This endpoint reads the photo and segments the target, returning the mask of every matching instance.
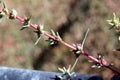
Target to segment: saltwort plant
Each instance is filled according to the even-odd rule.
[[[41,38],[41,36],[45,37],[44,36],[48,37],[48,40],[45,41],[48,41],[50,45],[55,45],[59,43],[60,43],[69,48],[73,50],[72,51],[74,54],[76,58],[74,64],[71,66],[70,64],[68,68],[62,67],[64,68],[58,68],[62,73],[62,75],[56,77],[60,79],[58,80],[71,80],[72,77],[71,77],[74,73],[73,71],[78,61],[80,55],[84,55],[85,56],[95,64],[91,67],[95,67],[99,68],[104,67],[111,70],[112,71],[116,73],[114,74],[120,75],[120,70],[113,65],[108,63],[104,58],[102,54],[101,53],[97,55],[99,56],[96,58],[87,53],[84,49],[84,44],[89,31],[89,28],[87,31],[82,43],[78,44],[71,45],[64,41],[63,40],[60,36],[58,32],[56,32],[53,30],[50,31],[52,32],[49,32],[45,30],[44,31],[44,26],[43,24],[39,24],[39,25],[31,23],[30,18],[31,20],[31,16],[29,17],[27,17],[23,18],[18,15],[17,16],[17,11],[14,9],[13,9],[10,11],[3,2],[1,2],[3,6],[3,7],[0,12],[0,19],[1,19],[5,16],[9,17],[7,18],[13,20],[17,20],[21,22],[22,22],[23,25],[21,29],[19,30],[23,30],[27,28],[32,28],[36,31],[34,31],[37,35],[38,39],[36,40],[35,45],[37,45],[37,44]],[[117,18],[115,14],[114,12],[113,17],[111,20],[107,20],[110,25],[110,29],[115,29],[117,33],[120,33],[120,25],[119,18]]]

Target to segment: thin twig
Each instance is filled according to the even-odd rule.
[[[79,59],[79,57],[77,58],[76,59],[71,69],[71,73],[72,72],[77,64],[77,63]]]

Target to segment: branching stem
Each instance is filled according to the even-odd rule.
[[[104,59],[101,64],[101,61],[100,61],[96,58],[92,56],[84,51],[81,51],[81,54],[85,56],[89,59],[93,61],[94,62],[96,62],[102,65],[102,66],[107,68],[111,70],[116,73],[120,74],[120,72],[117,70],[110,67]],[[49,38],[51,38],[59,42],[60,42],[65,46],[73,50],[76,50],[76,47],[69,44],[63,41],[62,41],[58,38],[57,38],[50,34],[46,32],[43,32],[45,33],[43,34]],[[21,17],[17,15],[15,18],[17,20],[23,23],[24,22],[24,18]],[[37,26],[34,24],[30,23],[30,27],[36,30],[37,30]],[[72,71],[76,65],[78,61],[78,57],[75,61],[74,65],[72,67]],[[83,46],[87,35],[89,31],[89,28],[82,43]],[[0,13],[4,12],[4,7],[0,12]],[[6,15],[9,17],[9,14]]]

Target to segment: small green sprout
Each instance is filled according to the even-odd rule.
[[[25,28],[29,28],[30,26],[30,22],[31,16],[29,16],[29,17],[24,19],[23,25],[21,29],[19,30],[24,30]]]
[[[33,32],[37,33],[37,36],[38,38],[34,45],[37,45],[39,41],[40,40],[42,35],[44,32],[44,25],[38,25],[37,28],[37,30]]]
[[[120,28],[120,23],[119,18],[115,15],[117,14],[113,13],[113,18],[109,20],[107,20],[108,24],[110,25],[110,29],[114,29],[118,31]]]
[[[15,19],[17,15],[17,11],[14,9],[13,8],[9,15],[9,19]]]
[[[90,67],[94,68],[101,68],[102,66],[103,65],[99,64],[102,63],[104,56],[102,53],[98,53],[98,58],[97,58],[100,62],[100,63],[97,62],[92,62],[95,64]]]
[[[55,31],[51,29],[51,35],[54,36],[55,39],[53,39],[49,37],[48,40],[45,41],[48,41],[51,46],[57,45],[59,41],[62,41],[62,39],[57,31],[56,33]]]
[[[60,33],[53,31],[51,28],[51,32],[53,36],[57,39],[58,38],[61,42],[62,40],[62,39],[59,34]]]

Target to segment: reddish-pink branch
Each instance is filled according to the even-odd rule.
[[[99,62],[100,61],[87,53],[83,51],[81,51],[81,54],[85,55],[87,57],[91,60],[95,62],[98,62],[99,64]],[[73,50],[77,50],[75,49],[77,48],[63,41],[60,42],[67,47],[68,47]],[[44,35],[55,40],[60,41],[59,39],[50,34],[46,32],[44,32]],[[16,19],[22,22],[24,22],[24,19],[19,16],[16,16]],[[37,30],[37,26],[31,23],[30,22],[30,26],[35,29]],[[100,63],[101,65],[106,65],[107,64],[106,61],[103,61],[103,63]]]
[[[90,55],[84,51],[82,49],[81,54],[85,56],[86,56],[86,57],[94,62],[96,62],[100,64],[100,65],[109,69],[116,73],[120,74],[120,72],[109,66],[105,60],[103,59],[101,63],[101,60],[98,59]],[[60,39],[55,37],[55,36],[52,35],[46,32],[44,32],[44,35],[48,37],[49,38],[51,38],[58,41],[59,42],[60,42],[65,46],[73,50],[74,50],[78,49],[76,47],[69,44],[63,41],[60,41]],[[16,16],[16,20],[17,20],[23,23],[25,19],[19,16]],[[30,27],[35,28],[33,29],[37,30],[37,26],[34,24],[30,23]],[[0,12],[0,13],[3,12],[4,12],[4,10],[3,8]],[[9,16],[9,15],[10,14],[6,15]]]

